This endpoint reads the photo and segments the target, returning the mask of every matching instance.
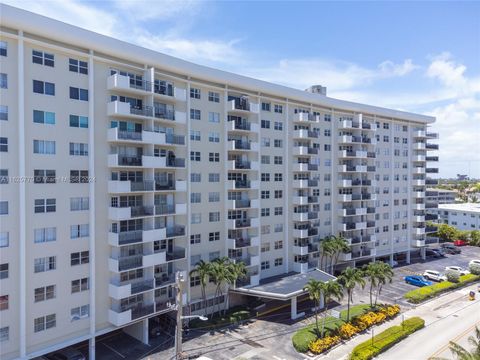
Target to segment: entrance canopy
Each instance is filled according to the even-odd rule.
[[[231,291],[240,294],[280,300],[285,300],[292,299],[307,292],[303,290],[308,281],[312,278],[319,281],[326,282],[337,278],[320,270],[316,269],[303,274],[291,273],[262,280],[259,285],[251,287],[244,287],[233,289]]]

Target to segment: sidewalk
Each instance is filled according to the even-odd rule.
[[[476,284],[451,292],[422,304],[404,313],[402,313],[394,319],[383,324],[370,329],[364,334],[358,336],[344,343],[342,343],[326,354],[322,354],[312,358],[313,359],[324,360],[328,359],[335,360],[347,359],[354,347],[363,342],[371,339],[373,330],[375,335],[380,333],[386,329],[395,325],[399,325],[403,319],[407,319],[416,316],[418,316],[425,320],[425,325],[427,326],[452,313],[461,309],[467,304],[471,304],[468,299],[468,295],[469,291],[478,289]],[[477,293],[477,298],[474,303],[480,303],[480,294]]]

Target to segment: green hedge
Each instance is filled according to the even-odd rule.
[[[292,338],[292,342],[295,349],[299,352],[304,353],[309,350],[309,344],[313,341],[317,340],[316,326],[315,322],[295,332]],[[347,310],[341,310],[340,315],[341,319],[331,317],[327,317],[325,327],[325,332],[327,335],[338,328],[345,322],[347,315]],[[362,304],[350,307],[350,318],[358,316],[370,310],[369,304]],[[321,328],[323,321],[323,317],[322,313],[319,313],[319,328]]]
[[[349,358],[351,360],[368,360],[385,351],[411,334],[424,327],[424,320],[418,317],[414,317],[404,321],[401,325],[394,326],[389,328],[377,335],[373,339],[373,345],[371,339],[368,340],[356,346],[353,350]]]
[[[423,287],[407,292],[403,297],[412,303],[419,303],[439,295],[440,294],[447,291],[468,285],[470,283],[480,280],[480,276],[471,274],[466,274],[468,275],[460,276],[458,283],[454,283],[447,281],[445,281],[428,286]]]

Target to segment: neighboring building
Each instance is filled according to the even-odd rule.
[[[457,174],[457,179],[455,180],[462,181],[469,180],[469,176],[465,174]]]
[[[460,230],[480,230],[480,204],[476,203],[463,203],[459,204],[443,204],[439,205],[436,211],[438,218],[439,223],[451,225],[455,227]]]
[[[425,246],[425,186],[437,183],[426,176],[439,170],[426,164],[439,158],[426,155],[439,146],[428,142],[438,136],[426,130],[435,119],[431,117],[333,99],[320,94],[301,91],[194,64],[1,4],[2,23],[0,49],[2,84],[0,91],[1,234],[0,277],[1,298],[0,357],[5,359],[33,357],[88,339],[121,328],[144,341],[148,340],[148,318],[171,311],[167,303],[175,301],[174,276],[178,270],[186,276],[199,260],[209,261],[222,256],[247,263],[248,277],[237,285],[236,291],[255,294],[278,291],[291,292],[311,275],[325,281],[329,275],[314,270],[318,262],[320,241],[329,234],[345,236],[351,245],[351,252],[340,257],[344,265],[361,264],[380,257],[393,261],[394,255],[404,253],[408,262],[411,251]],[[189,312],[206,313],[226,297],[214,298],[215,290],[210,283],[207,289],[207,310],[203,306],[198,278],[190,277],[183,297]],[[294,276],[277,287],[264,284],[286,274]]]
[[[426,198],[430,201],[435,202],[438,204],[452,204],[456,202],[457,191],[453,190],[448,190],[436,188],[427,188],[426,193]]]

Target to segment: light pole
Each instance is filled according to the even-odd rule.
[[[183,288],[185,281],[182,272],[176,272],[176,290],[177,288],[176,297],[176,304],[167,303],[167,307],[172,310],[176,310],[177,312],[176,320],[175,343],[175,359],[177,360],[182,359],[182,343],[183,319],[187,319],[198,318],[203,321],[209,320],[207,319],[209,318],[199,315],[182,316],[183,304]]]

